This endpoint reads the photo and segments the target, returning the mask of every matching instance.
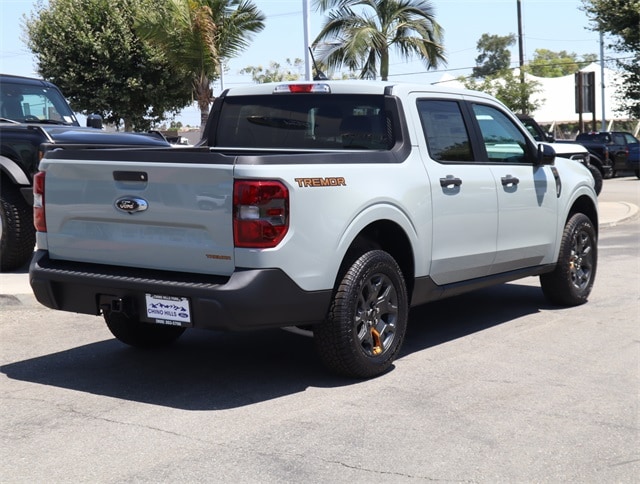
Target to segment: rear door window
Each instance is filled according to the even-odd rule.
[[[432,159],[441,162],[459,162],[474,161],[469,137],[459,103],[455,101],[445,100],[418,100],[417,105],[425,138],[427,143],[429,154]]]

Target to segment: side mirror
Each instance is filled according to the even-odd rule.
[[[542,144],[538,144],[537,157],[536,161],[538,165],[553,165],[555,160],[556,154],[554,149],[549,145],[540,143]]]
[[[545,137],[547,142],[554,143],[555,141],[555,140],[554,136],[550,133],[545,133]]]
[[[98,114],[92,114],[87,117],[87,127],[89,127],[97,129],[102,129],[103,123],[102,117]]]

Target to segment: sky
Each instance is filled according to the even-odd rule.
[[[511,34],[518,35],[517,0],[431,0],[437,22],[444,28],[444,43],[447,65],[433,71],[425,71],[424,65],[419,60],[407,61],[391,57],[389,80],[403,82],[435,83],[447,76],[470,75],[478,55],[477,42],[484,33],[502,36]],[[266,17],[264,30],[252,38],[250,47],[235,59],[230,60],[222,80],[214,83],[213,90],[217,96],[224,88],[253,83],[250,76],[238,74],[240,70],[249,66],[268,66],[273,61],[285,66],[287,59],[305,58],[305,48],[303,7],[306,0],[253,0]],[[563,50],[580,56],[587,54],[600,54],[599,33],[589,30],[588,16],[581,10],[582,0],[521,0],[524,62],[532,60],[536,49],[546,49],[557,52]],[[23,41],[23,16],[32,13],[39,0],[0,0],[0,73],[38,77],[36,60]],[[313,0],[309,0],[309,36],[311,42],[321,29],[325,16],[314,8]],[[186,125],[199,126],[199,111],[194,106],[184,109],[176,119]],[[517,41],[511,49],[511,59],[514,67],[518,65],[519,58]]]

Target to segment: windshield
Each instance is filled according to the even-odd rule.
[[[1,82],[0,87],[0,118],[20,122],[79,125],[66,101],[58,90],[43,85],[12,83],[14,82]]]

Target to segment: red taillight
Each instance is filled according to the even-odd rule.
[[[45,172],[39,172],[34,176],[33,183],[33,187],[34,201],[33,210],[34,226],[37,231],[42,232],[47,232],[45,213],[45,199],[44,195],[45,189]]]
[[[234,243],[236,247],[253,248],[271,248],[277,246],[287,233],[289,224],[289,196],[288,189],[281,183],[277,181],[251,180],[237,180],[234,184],[233,208],[234,218],[233,222],[234,234]]]
[[[283,93],[315,93],[330,94],[331,90],[329,85],[324,83],[302,83],[300,84],[294,83],[290,84],[283,84],[277,85],[274,89],[274,94]]]
[[[294,84],[289,86],[289,91],[293,93],[308,93],[312,92],[313,86],[312,84]]]

